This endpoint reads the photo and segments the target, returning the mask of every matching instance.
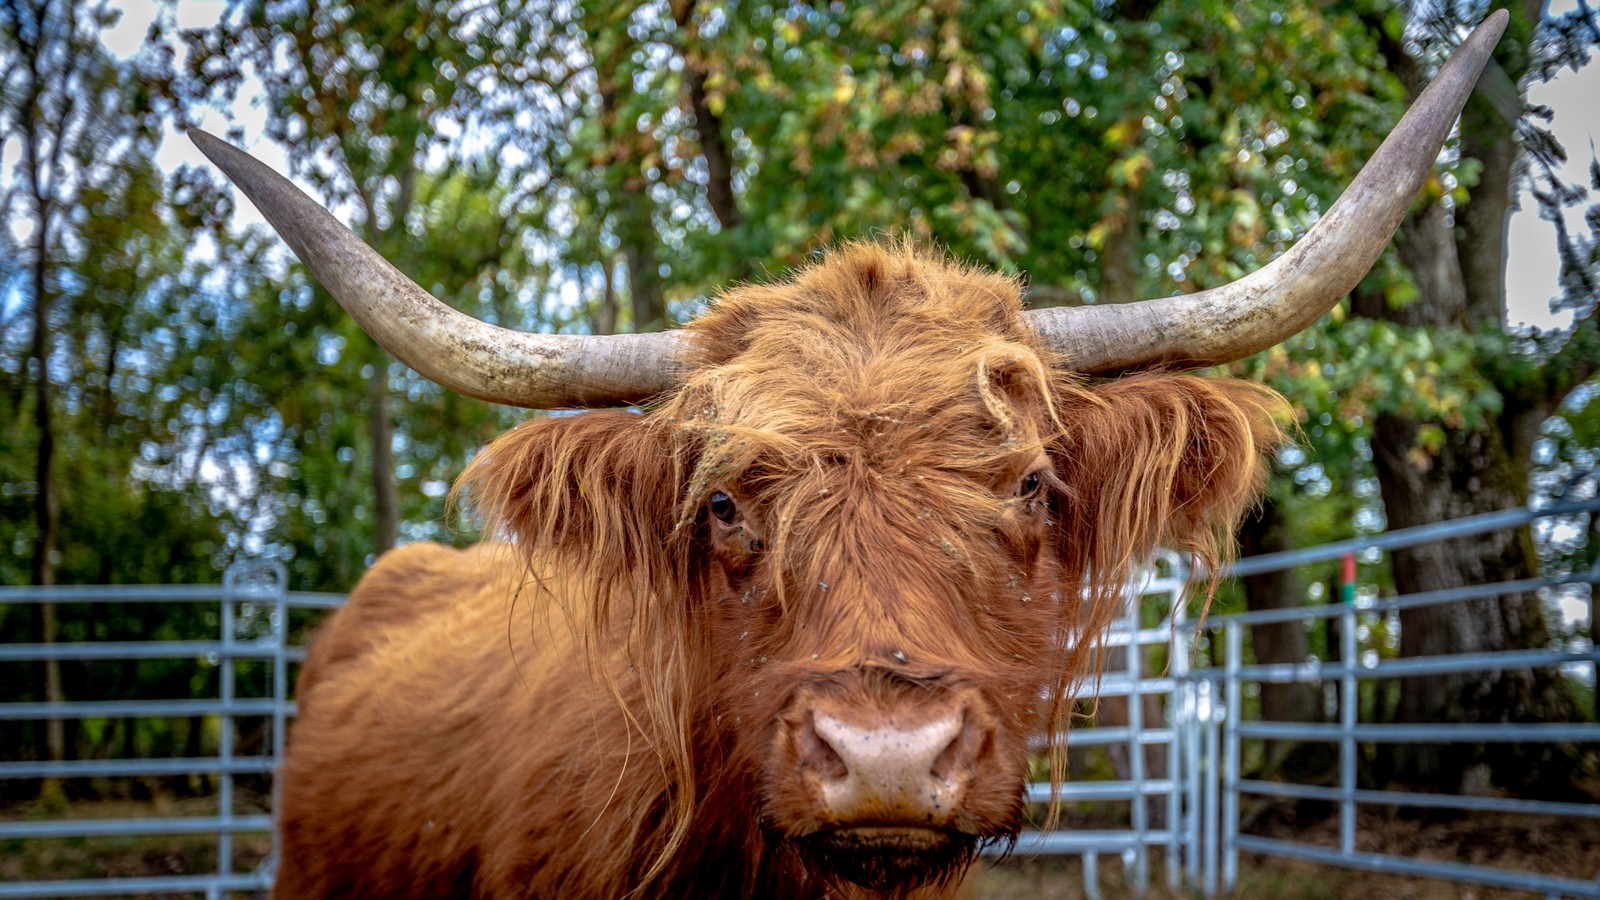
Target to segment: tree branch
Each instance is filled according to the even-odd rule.
[[[696,0],[673,0],[672,11],[674,20],[684,38],[680,51],[685,62],[687,88],[704,159],[707,166],[707,200],[722,229],[733,229],[743,222],[743,217],[738,208],[732,182],[733,163],[730,149],[723,137],[723,124],[720,117],[711,110],[706,85],[707,75],[703,61],[689,51],[698,35],[698,25],[692,20]]]

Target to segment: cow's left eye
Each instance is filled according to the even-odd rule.
[[[714,516],[724,523],[731,523],[737,515],[737,508],[731,497],[722,491],[715,491],[708,497],[708,508]]]
[[[1030,499],[1038,495],[1042,484],[1042,479],[1040,473],[1036,471],[1024,476],[1019,485],[1017,492],[1018,497],[1024,499]]]

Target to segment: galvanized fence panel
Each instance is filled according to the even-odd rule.
[[[1258,611],[1215,617],[1206,627],[1223,635],[1225,652],[1222,670],[1198,670],[1192,676],[1220,683],[1226,699],[1221,781],[1220,873],[1208,866],[1202,885],[1209,892],[1231,892],[1237,884],[1241,852],[1309,861],[1363,871],[1413,876],[1531,892],[1552,897],[1600,897],[1600,871],[1573,878],[1357,850],[1357,806],[1368,805],[1600,819],[1600,804],[1535,801],[1507,798],[1362,789],[1357,784],[1357,745],[1368,743],[1563,743],[1600,747],[1600,724],[1592,722],[1363,724],[1358,721],[1360,680],[1587,664],[1600,684],[1600,650],[1591,639],[1587,649],[1525,649],[1368,661],[1358,652],[1359,619],[1399,610],[1464,602],[1549,588],[1583,585],[1589,589],[1592,636],[1595,586],[1600,584],[1599,568],[1560,578],[1493,583],[1391,598],[1381,601]],[[1270,572],[1309,562],[1330,560],[1369,547],[1396,549],[1523,525],[1541,517],[1600,514],[1600,497],[1582,501],[1554,504],[1540,510],[1510,510],[1319,547],[1241,560],[1233,572]],[[1240,801],[1245,795],[1322,800],[1338,805],[1339,833],[1338,848],[1240,833]],[[1336,743],[1338,747],[1338,783],[1333,787],[1248,779],[1242,776],[1242,742],[1246,739]],[[1338,663],[1244,664],[1244,630],[1253,624],[1337,619],[1341,644]],[[1269,682],[1336,683],[1340,716],[1336,723],[1244,721],[1244,686]]]
[[[0,820],[0,841],[21,842],[186,836],[213,837],[217,856],[215,871],[166,876],[116,877],[0,883],[0,898],[180,894],[220,898],[231,892],[261,892],[270,888],[278,841],[269,812],[239,812],[235,779],[246,775],[270,778],[282,749],[288,720],[294,713],[288,670],[303,659],[305,648],[289,643],[290,611],[328,609],[343,601],[343,596],[291,593],[281,564],[254,561],[230,567],[219,586],[96,586],[0,588],[0,604],[197,604],[215,609],[216,639],[27,644],[0,644],[0,662],[17,663],[51,659],[93,661],[168,659],[187,660],[218,670],[216,697],[113,700],[75,699],[62,702],[0,702],[0,720],[18,720],[201,718],[216,734],[216,753],[198,758],[183,757],[0,761],[0,781],[204,776],[214,782],[216,810],[210,814],[144,818]],[[239,697],[237,664],[242,661],[270,665],[270,697]],[[238,867],[233,839],[240,835],[271,835],[272,849],[264,863],[246,871]],[[265,719],[268,723],[260,753],[243,753],[237,743],[239,719]]]
[[[1198,746],[1191,738],[1199,705],[1192,698],[1196,685],[1187,680],[1193,629],[1186,626],[1187,573],[1180,564],[1168,560],[1168,575],[1151,575],[1128,590],[1124,609],[1101,645],[1113,661],[1095,684],[1099,696],[1126,702],[1126,724],[1111,725],[1097,720],[1071,730],[1067,746],[1069,759],[1097,748],[1114,748],[1123,764],[1114,780],[1068,780],[1055,790],[1061,804],[1084,803],[1127,805],[1127,827],[1087,829],[1024,830],[1012,850],[1020,858],[1038,855],[1080,855],[1086,896],[1097,897],[1100,858],[1107,855],[1120,862],[1134,888],[1142,893],[1149,884],[1151,849],[1162,848],[1166,881],[1172,889],[1185,882],[1185,864],[1192,869],[1187,879],[1198,878],[1200,794]],[[1028,801],[1039,809],[1050,802],[1053,789],[1048,782],[1028,784]],[[1146,668],[1147,653],[1158,646],[1166,648],[1167,671],[1153,673]],[[1164,721],[1146,721],[1145,698],[1156,698]],[[1151,798],[1159,799],[1165,814],[1162,825],[1150,823]],[[1147,772],[1149,759],[1163,760],[1165,775]]]
[[[1505,798],[1358,789],[1357,784],[1357,745],[1361,743],[1576,743],[1600,746],[1600,723],[1359,724],[1358,680],[1582,663],[1600,666],[1600,648],[1575,653],[1553,650],[1467,653],[1364,664],[1357,651],[1358,617],[1418,603],[1412,597],[1360,607],[1340,604],[1296,610],[1306,617],[1339,619],[1342,644],[1341,661],[1317,666],[1243,666],[1243,629],[1269,617],[1251,613],[1222,617],[1213,624],[1225,634],[1226,664],[1221,672],[1200,672],[1200,677],[1221,678],[1227,698],[1228,718],[1223,763],[1222,891],[1231,892],[1237,882],[1240,851],[1307,860],[1359,870],[1428,877],[1558,896],[1600,897],[1600,872],[1587,881],[1455,863],[1431,861],[1357,850],[1357,804],[1471,811],[1570,816],[1600,820],[1600,804],[1516,800]],[[1239,833],[1239,802],[1243,794],[1325,800],[1338,804],[1340,846],[1336,849]],[[1333,742],[1339,746],[1338,784],[1336,788],[1242,778],[1242,743],[1246,739]],[[1240,721],[1244,686],[1250,682],[1337,682],[1340,714],[1338,723]],[[1600,583],[1593,574],[1547,583],[1551,586]],[[1437,603],[1460,602],[1462,597],[1435,597]],[[1207,887],[1214,890],[1218,884],[1208,878]]]
[[[1058,789],[1062,803],[1126,804],[1126,827],[1024,832],[1015,845],[1016,856],[1069,854],[1081,857],[1085,893],[1096,897],[1102,857],[1122,865],[1135,891],[1149,884],[1152,851],[1161,851],[1166,884],[1226,892],[1237,883],[1239,855],[1248,852],[1370,871],[1422,876],[1562,896],[1600,897],[1596,872],[1560,877],[1406,858],[1356,850],[1357,807],[1374,804],[1600,819],[1600,805],[1360,789],[1355,781],[1358,744],[1392,741],[1600,742],[1600,725],[1580,722],[1482,726],[1361,724],[1354,699],[1363,680],[1510,667],[1600,665],[1596,649],[1524,650],[1363,663],[1357,642],[1357,618],[1424,605],[1453,603],[1546,587],[1600,582],[1600,572],[1570,578],[1483,585],[1356,606],[1337,604],[1210,617],[1202,628],[1223,646],[1222,666],[1210,669],[1195,648],[1201,628],[1186,616],[1186,572],[1169,561],[1164,574],[1130,588],[1124,613],[1105,642],[1117,662],[1098,682],[1102,696],[1127,699],[1126,723],[1092,722],[1071,732],[1069,756],[1114,747],[1126,763],[1113,779],[1069,781]],[[0,883],[0,898],[164,893],[224,895],[269,888],[279,847],[268,812],[236,810],[236,778],[270,775],[282,751],[288,720],[295,714],[289,672],[305,654],[291,639],[290,612],[335,608],[343,595],[289,593],[281,566],[250,564],[229,570],[221,586],[0,588],[0,603],[192,603],[217,605],[219,632],[214,639],[0,645],[0,661],[195,659],[219,669],[218,696],[139,700],[75,699],[64,703],[0,702],[0,720],[201,717],[219,729],[216,754],[198,758],[122,759],[0,762],[0,779],[118,778],[203,774],[216,780],[215,814],[143,819],[0,821],[0,841],[208,835],[216,838],[218,864],[212,872],[155,877]],[[1524,524],[1539,516],[1600,512],[1600,499],[1538,511],[1515,510],[1285,554],[1241,560],[1234,572],[1257,572],[1335,558],[1350,550],[1389,549]],[[1247,796],[1328,801],[1339,808],[1339,847],[1331,848],[1240,833],[1240,803]],[[1264,740],[1328,741],[1339,746],[1338,784],[1332,786],[1285,783],[1242,777],[1242,742]],[[1245,630],[1253,624],[1324,619],[1340,620],[1341,662],[1262,665],[1245,661]],[[1247,684],[1292,681],[1336,683],[1341,700],[1339,722],[1315,723],[1243,721]],[[263,864],[245,872],[236,864],[235,836],[272,834],[271,850]],[[237,666],[245,661],[270,666],[271,697],[240,697]],[[241,719],[268,719],[265,742],[258,753],[241,753],[235,725]],[[1041,806],[1051,799],[1048,783],[1029,784],[1028,801]],[[1158,700],[1159,720],[1146,717],[1145,698]],[[1149,771],[1148,760],[1159,760],[1165,772]],[[1152,672],[1153,657],[1164,657],[1164,668]]]

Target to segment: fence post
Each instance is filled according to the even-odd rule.
[[[1226,627],[1225,671],[1226,679],[1226,747],[1224,755],[1223,834],[1223,893],[1231,893],[1237,880],[1238,854],[1236,843],[1239,809],[1239,784],[1241,764],[1242,685],[1241,679],[1243,627],[1238,623],[1230,621]]]
[[[1356,606],[1351,602],[1345,604],[1340,614],[1343,673],[1341,678],[1340,739],[1340,837],[1341,853],[1346,856],[1354,854],[1356,819],[1355,803],[1356,777],[1356,753],[1355,730],[1358,719],[1359,699],[1356,669],[1358,663]]]
[[[1218,859],[1220,836],[1220,800],[1219,795],[1221,754],[1219,750],[1219,733],[1225,710],[1217,704],[1215,682],[1208,681],[1198,685],[1205,700],[1208,713],[1205,722],[1205,750],[1206,770],[1204,780],[1206,798],[1204,819],[1205,877],[1205,894],[1213,896],[1218,892]]]
[[[218,856],[218,878],[226,879],[232,872],[233,780],[234,726],[232,712],[235,700],[234,670],[235,604],[240,571],[231,566],[225,577],[220,619],[222,644],[219,667],[221,710],[219,744],[218,815],[219,819]],[[208,900],[224,900],[226,893],[214,885],[208,892]]]
[[[246,623],[254,625],[259,609],[267,610],[269,632],[266,639],[275,641],[273,661],[275,692],[282,675],[286,590],[286,574],[280,562],[266,560],[245,560],[233,564],[224,572],[221,619],[222,652],[219,661],[220,690],[222,711],[218,754],[221,773],[218,784],[219,829],[218,852],[218,877],[225,883],[233,874],[233,832],[236,824],[234,812],[236,676],[235,657],[238,647],[240,622],[237,614],[239,603],[250,603]],[[267,748],[269,758],[277,753],[281,732],[283,712],[281,703],[276,703],[273,713],[272,747]],[[227,896],[226,888],[215,886],[208,891],[208,900],[221,900]],[[262,636],[254,633],[249,637],[253,643],[260,643]],[[274,778],[274,807],[276,811],[276,782]],[[277,844],[277,832],[274,828],[273,843]]]
[[[1142,646],[1139,641],[1141,593],[1131,584],[1127,590],[1126,611],[1127,644],[1125,656],[1128,694],[1129,767],[1133,785],[1134,799],[1131,805],[1131,818],[1136,841],[1134,858],[1136,895],[1144,895],[1148,885],[1148,850],[1147,846],[1148,818],[1145,763],[1143,735],[1144,721],[1141,654]]]
[[[1191,886],[1198,883],[1197,834],[1193,826],[1198,823],[1193,817],[1198,799],[1190,773],[1194,764],[1190,744],[1194,727],[1193,687],[1187,677],[1189,672],[1188,643],[1180,639],[1180,629],[1187,624],[1183,604],[1183,593],[1180,589],[1169,593],[1167,619],[1168,631],[1167,673],[1173,685],[1167,699],[1166,714],[1171,737],[1168,747],[1168,772],[1170,784],[1168,814],[1167,885],[1175,893],[1180,886],[1184,872],[1188,872]]]
[[[273,715],[270,753],[272,760],[271,793],[273,823],[269,855],[264,867],[264,873],[269,885],[274,882],[282,848],[282,839],[278,816],[281,805],[281,784],[278,774],[285,755],[289,698],[288,665],[288,642],[290,629],[286,572],[279,566],[278,589],[275,593],[272,625],[274,644],[273,673]]]

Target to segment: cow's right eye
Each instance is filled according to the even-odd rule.
[[[731,523],[737,514],[737,508],[731,497],[724,492],[716,491],[711,494],[708,500],[708,507],[710,511],[716,518],[725,523]]]

